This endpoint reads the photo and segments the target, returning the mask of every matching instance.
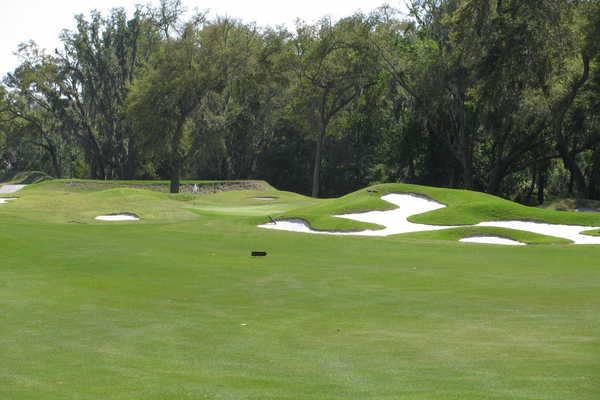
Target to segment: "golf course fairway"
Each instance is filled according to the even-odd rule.
[[[374,186],[337,199],[319,200],[273,189],[173,195],[145,188],[46,181],[5,196],[17,198],[0,205],[0,399],[123,399],[177,400],[182,399],[274,399],[597,400],[600,396],[600,245],[575,245],[559,238],[502,228],[466,227],[379,237],[316,235],[257,228],[272,218],[302,218],[316,229],[353,230],[382,228],[371,224],[332,217],[338,214],[391,208],[380,196],[394,192],[415,193],[446,204],[445,208],[408,218],[418,224],[471,225],[490,220],[526,220],[600,227],[600,215],[533,209],[481,193],[396,184]],[[504,246],[458,242],[463,237],[491,234],[521,241],[529,246]],[[134,213],[140,221],[96,221],[95,216]],[[251,251],[267,251],[267,257],[250,257]]]

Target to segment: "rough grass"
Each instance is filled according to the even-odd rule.
[[[281,192],[264,192],[280,197],[275,203],[251,200],[255,193],[236,192],[192,198],[132,189],[77,193],[44,190],[41,185],[23,192],[20,199],[0,206],[0,398],[14,400],[179,399],[325,399],[596,400],[600,391],[599,323],[600,299],[599,246],[493,246],[397,236],[386,238],[310,235],[259,229],[253,225],[267,215],[329,203]],[[136,208],[148,219],[135,223],[67,224],[67,220],[95,214],[96,207],[126,211]],[[266,250],[268,257],[250,258],[251,250]],[[374,199],[356,199],[356,208]]]

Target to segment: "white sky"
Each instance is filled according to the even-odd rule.
[[[13,70],[18,64],[17,58],[13,55],[19,43],[33,40],[41,47],[51,51],[60,46],[59,35],[63,29],[74,29],[74,15],[81,13],[88,15],[93,8],[105,14],[111,9],[117,7],[124,7],[130,14],[136,4],[152,3],[156,5],[158,0],[0,0],[0,77]],[[228,16],[240,19],[246,22],[255,22],[260,26],[285,24],[292,29],[296,17],[309,22],[313,22],[328,14],[335,19],[347,16],[358,10],[369,12],[386,2],[395,8],[403,8],[404,0],[298,0],[294,1],[278,0],[182,0],[189,11],[197,8],[201,10],[211,9],[210,16]]]

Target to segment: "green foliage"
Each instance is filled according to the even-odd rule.
[[[76,16],[77,26],[76,31],[65,31],[61,37],[65,47],[59,54],[58,64],[62,74],[59,80],[60,96],[68,101],[63,118],[68,120],[74,128],[74,135],[82,148],[90,169],[89,176],[93,178],[133,178],[141,164],[140,138],[136,135],[126,111],[126,99],[131,86],[139,77],[141,69],[156,50],[159,42],[158,26],[154,24],[152,11],[138,6],[129,20],[123,8],[114,9],[106,18],[97,12],[92,12],[89,20],[82,15]]]
[[[327,17],[313,25],[298,25],[294,43],[297,56],[296,65],[299,76],[295,90],[296,106],[304,112],[298,116],[308,121],[309,132],[313,133],[316,144],[312,183],[312,197],[318,197],[320,192],[322,151],[328,128],[333,119],[365,90],[376,83],[375,71],[378,59],[371,43],[371,25],[362,15],[356,15],[341,20],[334,25]]]
[[[409,3],[410,19],[387,5],[366,14],[358,13],[335,21],[326,17],[310,25],[299,21],[295,29],[259,27],[230,18],[209,19],[203,13],[187,16],[181,0],[163,0],[156,6],[138,6],[130,17],[122,9],[76,17],[76,29],[62,33],[63,48],[49,56],[31,42],[18,47],[23,63],[5,79],[0,99],[0,156],[2,173],[40,169],[54,176],[105,179],[171,179],[175,192],[181,179],[268,179],[278,187],[328,197],[350,192],[373,182],[402,182],[478,190],[531,204],[542,204],[546,197],[600,198],[600,132],[598,118],[600,85],[599,2],[547,1],[538,2],[474,0],[414,0]]]

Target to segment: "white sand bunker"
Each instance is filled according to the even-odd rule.
[[[275,200],[279,199],[277,197],[267,196],[261,196],[259,197],[254,197],[251,199],[258,200],[264,200],[268,201],[271,200]]]
[[[386,211],[372,211],[363,213],[336,215],[337,217],[372,223],[385,226],[383,230],[366,230],[354,232],[317,231],[313,229],[304,221],[296,219],[279,221],[275,224],[271,223],[259,225],[260,228],[273,229],[318,234],[341,235],[384,236],[405,233],[455,228],[458,226],[443,226],[416,224],[406,220],[411,216],[431,211],[445,207],[445,205],[424,197],[411,194],[388,194],[380,198],[400,207],[395,209]],[[562,225],[521,221],[495,221],[491,222],[483,222],[473,226],[499,227],[532,232],[571,240],[576,244],[600,244],[600,237],[580,234],[583,231],[597,229],[597,227],[585,226]],[[523,245],[523,243],[497,237],[489,237],[485,236],[477,239],[479,243]],[[471,242],[476,238],[468,238],[460,241]]]
[[[13,185],[5,184],[0,187],[0,194],[7,194],[14,193],[18,191],[27,186],[28,185]]]
[[[460,242],[475,243],[493,244],[504,245],[527,245],[521,242],[505,238],[498,237],[494,236],[473,236],[475,237],[464,238],[459,240]]]
[[[105,215],[99,216],[95,218],[96,220],[105,221],[137,221],[141,219],[137,216],[138,215],[128,213],[124,213],[120,214],[115,214]]]
[[[557,237],[567,239],[572,241],[576,244],[600,244],[600,237],[581,234],[582,231],[598,229],[598,227],[553,224],[522,221],[494,221],[490,222],[483,222],[474,226],[499,227],[527,231],[544,235]]]
[[[7,203],[7,202],[12,200],[16,200],[16,198],[0,198],[0,204]]]
[[[385,236],[404,233],[427,231],[454,228],[457,226],[444,226],[417,224],[411,222],[406,219],[410,216],[423,213],[445,207],[445,205],[429,199],[415,195],[409,194],[389,194],[381,197],[382,199],[400,207],[395,209],[386,211],[373,211],[362,213],[339,215],[334,216],[343,218],[385,226],[385,229],[379,230],[366,230],[355,232],[318,231],[310,228],[306,222],[301,220],[287,220],[279,221],[275,224],[268,224],[258,225],[262,228],[286,230],[300,232],[320,234],[343,235]]]

